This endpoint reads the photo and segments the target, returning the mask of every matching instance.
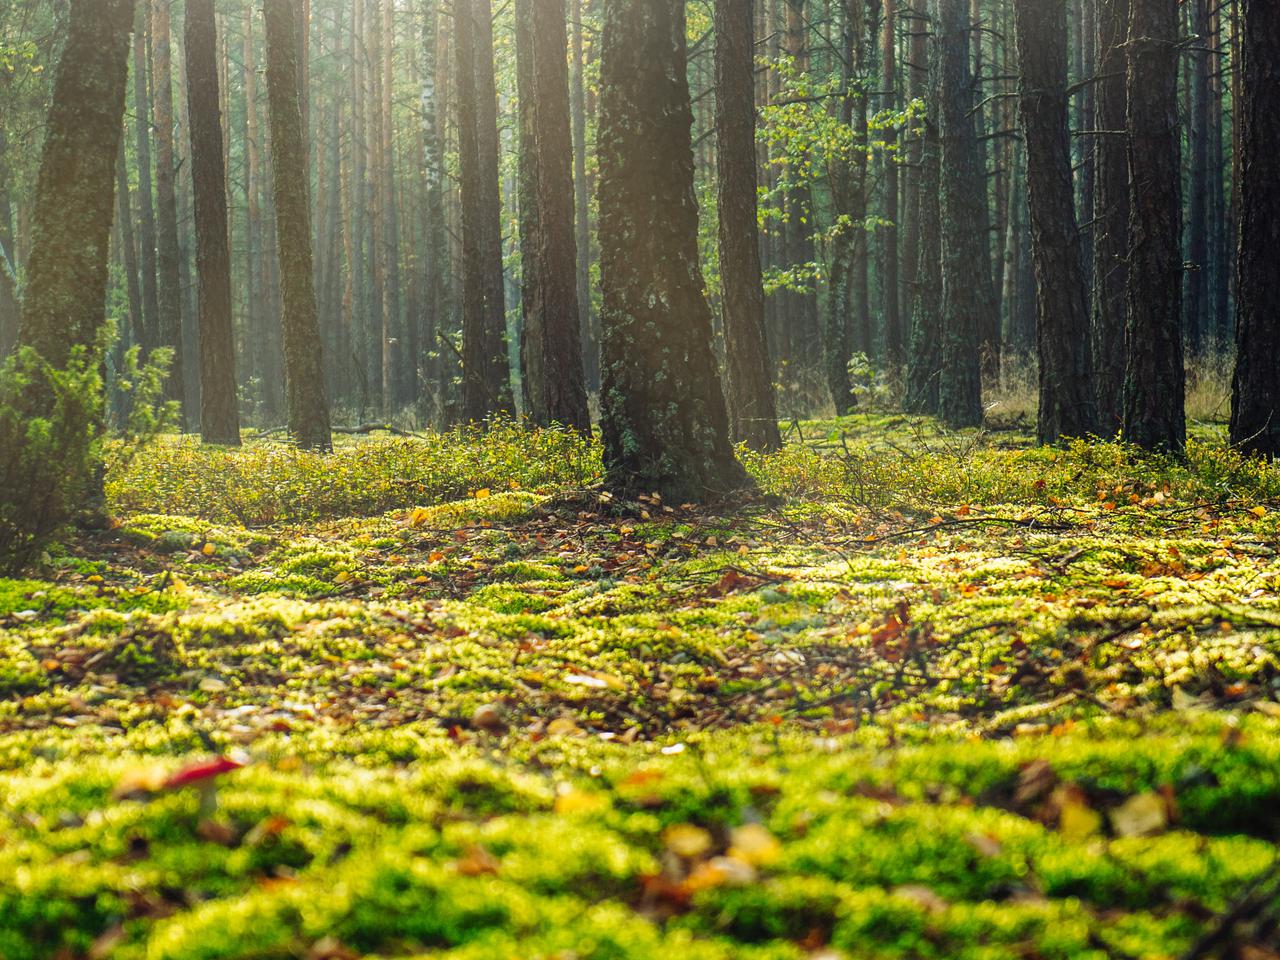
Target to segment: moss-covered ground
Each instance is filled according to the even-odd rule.
[[[1206,430],[1182,463],[1147,458],[1113,444],[1035,451],[1017,425],[985,436],[948,434],[927,421],[869,415],[836,422],[792,424],[784,453],[747,459],[761,494],[717,507],[613,499],[599,489],[598,451],[564,434],[517,431],[352,441],[324,459],[263,440],[229,452],[168,440],[108,475],[116,529],[71,540],[26,581],[0,581],[0,955],[4,960],[420,957],[615,960],[734,958],[1276,958],[1280,914],[1280,470],[1241,460]],[[243,765],[182,787],[216,756]]]

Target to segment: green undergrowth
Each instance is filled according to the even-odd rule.
[[[1039,451],[1010,436],[952,436],[925,422],[871,415],[797,429],[781,454],[745,457],[762,491],[729,507],[619,501],[597,488],[598,452],[566,435],[517,431],[346,442],[328,459],[260,440],[237,452],[168,441],[109,479],[116,529],[66,544],[25,581],[0,581],[0,958],[508,958],[639,960],[678,951],[692,958],[1151,958],[1180,956],[1216,930],[1219,955],[1265,957],[1280,919],[1275,874],[1280,813],[1280,473],[1203,438],[1182,462],[1150,458],[1111,444]],[[216,754],[246,765],[219,777],[216,791],[165,787],[166,776]]]

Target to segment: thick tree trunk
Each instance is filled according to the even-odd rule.
[[[506,340],[505,305],[501,241],[501,208],[496,109],[489,0],[457,0],[454,13],[457,36],[455,49],[459,139],[458,147],[462,202],[463,292],[463,419],[478,423],[496,414],[513,411]]]
[[[589,434],[591,426],[582,360],[575,225],[572,140],[566,52],[568,44],[564,0],[516,0],[520,130],[520,206],[523,277],[523,311],[522,350],[524,383],[531,421],[542,426],[558,423]]]
[[[711,312],[704,295],[697,243],[697,207],[693,188],[692,117],[686,68],[686,25],[683,0],[604,0],[600,131],[600,232],[604,302],[602,416],[605,470],[611,487],[629,493],[659,493],[667,502],[700,501],[741,489],[749,482],[729,443],[727,415],[711,343]]]
[[[1098,80],[1096,92],[1096,121],[1098,132],[1093,139],[1095,182],[1093,217],[1093,259],[1092,346],[1100,433],[1112,437],[1121,429],[1125,359],[1126,294],[1128,275],[1129,230],[1128,163],[1124,133],[1126,121],[1125,54],[1130,0],[1097,0],[1098,24]]]
[[[116,164],[120,148],[128,70],[129,36],[133,23],[134,0],[70,0],[65,42],[55,78],[43,149],[31,227],[31,250],[27,263],[27,281],[19,330],[19,344],[32,348],[54,368],[64,368],[75,349],[95,350],[105,321],[109,245],[115,199]],[[48,416],[53,398],[44,390],[35,390],[30,416]]]
[[[1130,239],[1123,439],[1145,449],[1181,453],[1185,443],[1183,339],[1181,325],[1182,261],[1179,242],[1181,216],[1177,88],[1178,0],[1132,0],[1127,49],[1127,116],[1130,216]]]
[[[937,0],[937,33],[939,80],[939,125],[941,149],[940,213],[942,253],[943,317],[940,393],[940,413],[950,427],[979,426],[982,422],[982,333],[990,328],[995,307],[985,232],[987,223],[985,171],[972,117],[972,84],[969,55],[969,18],[965,0]]]
[[[1020,65],[1019,92],[1020,118],[1027,154],[1027,183],[1037,295],[1037,340],[1039,363],[1039,405],[1037,439],[1043,445],[1096,434],[1097,424],[1089,340],[1089,316],[1079,231],[1075,215],[1067,87],[1067,0],[1016,0],[1014,5],[1018,56]]]
[[[217,61],[217,34],[213,0],[187,0],[185,31],[193,182],[194,188],[199,294],[199,326],[202,439],[207,443],[238,445],[240,441],[236,381],[227,200]]]
[[[1280,245],[1280,45],[1280,6],[1272,0],[1241,0],[1241,97],[1237,119],[1240,142],[1240,176],[1236,322],[1238,355],[1233,390],[1231,441],[1243,450],[1273,458],[1280,454],[1280,264],[1276,261]]]
[[[175,351],[165,389],[165,399],[182,403],[182,424],[186,424],[190,418],[186,405],[184,361],[182,288],[176,185],[177,165],[174,138],[175,127],[171,49],[171,21],[169,0],[153,0],[150,30],[153,73],[156,163],[157,264],[160,342]]]
[[[332,448],[321,343],[314,286],[305,145],[303,141],[297,19],[295,0],[264,0],[267,51],[267,81],[270,112],[274,204],[276,213],[279,266],[283,299],[283,338],[289,435],[304,449],[325,452]]]
[[[765,326],[765,308],[759,242],[757,196],[754,31],[753,0],[715,0],[715,60],[717,105],[718,227],[726,365],[727,397],[734,439],[758,450],[777,450],[781,445]]]

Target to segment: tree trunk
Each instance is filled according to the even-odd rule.
[[[181,265],[176,188],[177,163],[175,155],[173,82],[171,56],[171,24],[169,0],[153,0],[151,26],[156,163],[157,264],[160,342],[175,351],[165,389],[165,399],[182,403],[181,423],[185,425],[190,419],[186,403],[185,389]]]
[[[21,309],[18,292],[13,227],[13,214],[11,204],[12,178],[12,165],[9,159],[9,147],[6,129],[0,123],[0,271],[4,272],[0,280],[0,360],[4,359],[15,346]],[[7,95],[9,84],[7,79],[0,77],[3,88],[0,94]],[[131,299],[131,310],[136,313]],[[138,278],[133,278],[135,286]],[[127,182],[127,169],[124,173]]]
[[[943,298],[942,347],[939,402],[942,419],[952,428],[978,426],[984,420],[981,393],[982,367],[982,331],[989,329],[995,309],[985,231],[987,223],[985,173],[972,115],[972,78],[970,72],[969,19],[965,0],[937,0],[937,34],[939,81],[939,126],[941,150],[940,205]]]
[[[1014,6],[1018,55],[1020,65],[1019,90],[1020,119],[1027,152],[1027,183],[1037,295],[1037,340],[1039,363],[1039,405],[1037,437],[1040,444],[1055,444],[1069,438],[1081,438],[1097,433],[1097,421],[1091,374],[1088,307],[1079,231],[1075,214],[1067,87],[1066,50],[1068,41],[1066,0],[1016,0]]]
[[[1184,376],[1181,299],[1182,261],[1179,242],[1181,217],[1177,88],[1178,0],[1132,0],[1128,39],[1126,76],[1130,220],[1129,284],[1127,293],[1126,366],[1123,437],[1128,442],[1150,450],[1178,453],[1185,447]]]
[[[781,445],[766,334],[764,297],[759,244],[757,197],[755,84],[754,79],[754,3],[759,0],[715,0],[715,48],[719,239],[720,269],[724,294],[723,315],[728,403],[734,439],[758,450],[777,450]]]
[[[147,38],[152,0],[142,0],[138,5],[140,22],[134,38],[134,97],[139,198],[140,261],[144,335],[140,341],[144,357],[161,344],[160,313],[157,280],[157,245],[151,150],[151,103],[149,59]]]
[[[19,330],[19,344],[32,348],[54,368],[65,368],[74,349],[95,350],[104,324],[109,246],[115,199],[116,165],[121,142],[128,64],[129,36],[133,23],[134,0],[70,0],[65,42],[55,77],[42,154],[31,227],[31,249],[27,262],[27,282]],[[32,418],[49,415],[54,398],[43,389],[30,394],[36,402],[28,412]]]
[[[1273,458],[1280,454],[1280,267],[1276,259],[1280,244],[1280,50],[1275,39],[1280,36],[1280,6],[1272,0],[1241,0],[1241,97],[1237,119],[1240,142],[1240,176],[1236,322],[1238,355],[1233,390],[1231,441],[1243,450]]]
[[[887,362],[895,367],[903,361],[903,340],[900,305],[899,266],[900,215],[899,206],[899,175],[896,128],[889,127],[882,133],[886,146],[883,192],[883,217],[889,223],[879,231],[883,244],[881,287],[883,291],[885,351]],[[885,93],[884,106],[886,110],[896,110],[898,105],[896,93],[897,75],[896,51],[897,47],[896,0],[883,0],[882,67]]]
[[[1190,11],[1191,48],[1187,51],[1188,63],[1187,79],[1191,104],[1188,135],[1190,158],[1184,312],[1188,351],[1195,357],[1202,353],[1208,330],[1208,179],[1220,176],[1220,171],[1208,169],[1210,51],[1207,46],[1212,41],[1208,36],[1209,0],[1188,0]]]
[[[591,261],[592,240],[591,227],[590,185],[587,173],[587,143],[586,52],[584,48],[584,0],[571,0],[572,21],[571,80],[571,102],[573,135],[577,265],[577,292],[580,311],[581,351],[588,391],[598,390],[600,377],[599,336],[592,300]]]
[[[279,268],[283,298],[283,342],[289,434],[302,449],[326,452],[332,449],[322,352],[314,287],[307,173],[307,150],[303,141],[297,19],[295,0],[264,0],[267,51],[267,81],[270,112],[274,206],[276,214]]]
[[[444,141],[445,113],[437,81],[440,66],[437,54],[439,41],[439,0],[428,0],[424,6],[421,103],[424,147],[425,273],[425,294],[423,330],[424,348],[422,352],[423,383],[426,393],[442,403],[445,392],[441,381],[444,365],[434,360],[446,347],[437,339],[445,334],[447,311],[448,242],[445,203]]]
[[[909,412],[935,414],[939,411],[939,383],[941,364],[941,262],[939,198],[940,188],[940,148],[937,123],[937,72],[928,37],[929,21],[927,0],[915,0],[911,54],[911,97],[925,101],[926,113],[921,125],[918,142],[912,153],[915,181],[913,214],[916,242],[915,272],[911,303],[911,331],[908,345],[905,407]]]
[[[120,243],[129,307],[130,324],[128,331],[118,331],[120,343],[136,345],[140,343],[143,332],[142,298],[139,280],[136,238],[130,198],[129,172],[126,163],[124,137],[122,136],[117,162],[117,222],[120,232]],[[0,231],[8,231],[7,223],[0,221]],[[4,250],[11,249],[11,242],[4,242]],[[0,342],[0,358],[6,352]]]
[[[600,238],[602,251],[603,337],[602,427],[606,476],[612,488],[634,494],[658,493],[668,502],[701,501],[741,489],[750,484],[729,443],[728,420],[711,341],[711,312],[704,296],[697,241],[697,206],[693,189],[692,114],[687,76],[684,0],[604,0],[600,130]]]
[[[566,53],[568,44],[564,0],[516,0],[520,133],[520,187],[519,194],[523,287],[522,369],[530,419],[541,427],[558,423],[589,434],[591,427],[581,355],[581,337],[574,210],[573,153]]]
[[[1096,92],[1096,122],[1099,132],[1093,139],[1095,166],[1095,188],[1093,216],[1093,259],[1092,344],[1100,434],[1115,437],[1122,424],[1125,353],[1126,295],[1128,275],[1129,230],[1128,165],[1124,132],[1126,120],[1125,49],[1130,0],[1097,0],[1098,22],[1098,80]]]
[[[192,166],[194,188],[199,294],[199,326],[202,439],[207,443],[237,445],[240,441],[236,380],[227,202],[217,60],[217,34],[213,0],[187,0],[185,28]]]
[[[459,137],[458,149],[462,199],[463,293],[463,418],[478,423],[496,414],[513,411],[506,339],[505,305],[501,239],[501,207],[495,89],[492,52],[492,30],[489,0],[457,0],[455,7],[457,96]]]
[[[824,358],[816,292],[806,289],[801,292],[788,291],[784,294],[785,312],[790,359],[805,367],[816,367]],[[804,163],[793,164],[792,176],[797,177],[786,197],[787,266],[794,267],[814,262],[815,256],[812,190],[807,175],[803,171]],[[805,0],[783,0],[786,10],[785,50],[801,75],[809,72],[808,22],[805,13]]]

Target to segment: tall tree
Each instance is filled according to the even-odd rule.
[[[723,317],[728,402],[734,438],[758,450],[777,450],[781,445],[765,326],[765,309],[759,241],[757,197],[754,29],[753,0],[715,0],[715,69],[720,271],[724,293]]]
[[[815,367],[824,357],[817,294],[807,289],[782,293],[781,307],[788,346],[787,358],[803,366]],[[790,164],[792,180],[786,195],[786,215],[785,228],[786,256],[789,266],[810,264],[816,259],[813,216],[813,195],[809,177],[802,170],[808,164],[803,160]],[[809,32],[810,26],[805,0],[782,0],[785,10],[784,50],[796,71],[805,76],[810,70]]]
[[[904,348],[901,316],[899,278],[899,244],[901,229],[899,198],[899,170],[896,152],[898,137],[896,129],[890,126],[883,134],[887,150],[884,165],[882,214],[888,225],[881,232],[883,246],[881,286],[883,290],[885,347],[886,356],[890,363],[896,365],[902,361]],[[883,0],[881,53],[885,110],[897,109],[897,0]]]
[[[264,0],[264,13],[267,53],[266,73],[271,134],[272,166],[279,266],[283,299],[282,322],[289,436],[303,449],[326,452],[332,449],[328,404],[314,284],[306,147],[303,137],[299,59],[300,55],[296,0]]]
[[[1080,236],[1075,213],[1067,86],[1067,0],[1014,0],[1018,57],[1020,118],[1026,149],[1026,174],[1037,297],[1037,342],[1039,362],[1039,404],[1037,438],[1042,445],[1092,435],[1098,430],[1092,383],[1087,295]]]
[[[588,433],[591,427],[581,353],[573,174],[573,151],[566,52],[568,46],[564,0],[516,0],[520,128],[520,202],[523,279],[523,313],[522,350],[524,382],[531,420],[540,425],[559,423]]]
[[[1187,206],[1187,238],[1184,306],[1187,347],[1193,356],[1202,352],[1206,336],[1211,336],[1208,320],[1208,285],[1210,265],[1208,257],[1208,218],[1209,178],[1220,176],[1221,171],[1208,169],[1209,143],[1209,99],[1211,43],[1208,33],[1210,0],[1188,0],[1191,37],[1187,55],[1187,80],[1190,104],[1187,138],[1190,153]]]
[[[949,427],[979,426],[983,420],[981,334],[991,326],[995,305],[987,245],[986,175],[973,118],[968,9],[965,0],[937,0],[937,21],[935,27],[939,76],[940,190],[940,228],[942,248],[943,318],[940,393],[940,413]]]
[[[1240,98],[1237,117],[1240,151],[1239,170],[1236,325],[1237,337],[1237,363],[1233,387],[1231,441],[1243,450],[1273,458],[1280,454],[1280,268],[1276,258],[1280,245],[1280,45],[1280,6],[1271,0],[1242,0],[1240,15]]]
[[[95,348],[105,320],[109,244],[115,199],[116,164],[121,141],[128,63],[129,37],[133,22],[134,0],[69,0],[65,40],[56,75],[46,129],[31,227],[31,248],[27,263],[27,281],[19,330],[19,344],[32,348],[53,367],[64,368],[75,348]],[[28,412],[33,416],[47,415],[48,409],[38,405]],[[41,390],[32,395],[52,400]]]
[[[133,71],[137,164],[139,199],[139,238],[144,337],[140,341],[144,354],[161,345],[160,312],[157,279],[157,243],[151,148],[152,135],[151,120],[150,61],[147,37],[150,27],[150,11],[153,0],[141,0],[138,4],[138,27],[135,34]]]
[[[236,381],[227,195],[217,56],[218,47],[214,0],[187,0],[184,30],[188,84],[192,170],[194,188],[199,296],[199,328],[202,438],[207,443],[238,445],[240,441]]]
[[[463,297],[463,417],[477,423],[497,413],[512,411],[512,402],[506,340],[505,305],[501,239],[501,215],[496,96],[493,66],[492,27],[489,0],[457,0],[454,10],[456,37],[455,58],[462,215]]]
[[[1178,0],[1132,0],[1127,45],[1126,72],[1130,223],[1130,239],[1123,434],[1125,440],[1143,448],[1177,453],[1185,446],[1183,339],[1181,325],[1182,258],[1179,244],[1181,215],[1177,86]]]
[[[571,98],[574,153],[574,184],[575,192],[577,263],[577,285],[581,319],[581,348],[588,390],[598,389],[600,369],[598,320],[592,301],[592,279],[591,186],[587,172],[587,132],[586,53],[584,41],[584,0],[571,0],[572,19],[571,80]]]
[[[1125,50],[1130,0],[1097,0],[1098,77],[1096,87],[1096,131],[1093,140],[1095,182],[1093,220],[1092,348],[1100,432],[1112,437],[1121,429],[1125,356],[1126,293],[1128,274],[1129,232],[1128,168],[1124,133],[1126,118]]]
[[[911,44],[911,97],[925,102],[926,110],[916,146],[912,149],[914,196],[913,212],[916,252],[911,302],[911,329],[908,344],[905,406],[911,412],[935,414],[939,412],[939,383],[941,372],[941,335],[942,295],[940,221],[940,165],[941,151],[938,134],[936,47],[929,40],[929,3],[925,0],[915,0]]]
[[[9,144],[5,125],[0,118],[0,361],[7,355],[15,345],[21,307],[15,261],[15,250],[11,199],[12,181],[12,165],[9,158]],[[0,95],[6,95],[9,88],[8,73],[0,70]]]
[[[426,283],[423,363],[425,382],[429,391],[439,391],[439,364],[427,362],[426,358],[437,356],[441,347],[438,338],[444,335],[447,309],[448,243],[445,201],[444,139],[445,113],[437,80],[440,68],[438,52],[440,30],[439,0],[426,0],[424,7],[422,43],[422,83],[421,104],[424,144],[424,166],[425,258]]]
[[[116,222],[119,229],[121,250],[127,295],[130,309],[130,322],[129,329],[120,333],[121,343],[141,344],[143,335],[142,303],[136,241],[131,203],[129,174],[122,135],[117,164],[117,201]],[[0,347],[0,356],[5,352]],[[0,231],[4,225],[0,223]]]
[[[152,64],[157,216],[157,258],[159,321],[161,342],[175,351],[166,384],[165,398],[183,403],[183,423],[188,419],[185,404],[185,375],[183,359],[183,317],[181,267],[176,184],[177,166],[174,136],[175,125],[171,44],[171,0],[152,0],[150,32]]]
[[[604,11],[599,142],[603,357],[602,422],[605,467],[609,485],[626,492],[659,493],[667,502],[702,501],[746,486],[749,481],[734,456],[728,433],[728,419],[711,342],[711,312],[704,294],[697,243],[697,206],[693,188],[692,113],[688,83],[685,0],[605,0]]]

